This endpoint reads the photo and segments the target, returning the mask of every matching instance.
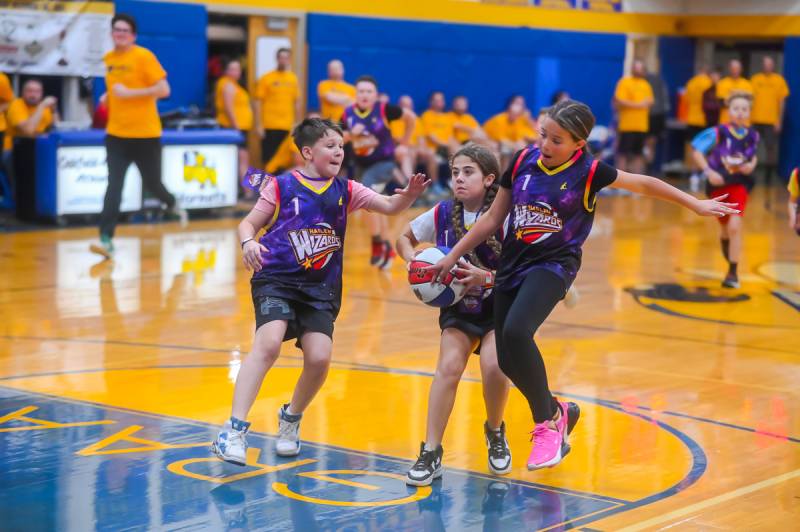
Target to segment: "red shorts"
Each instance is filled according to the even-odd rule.
[[[734,208],[735,208],[741,211],[739,215],[743,215],[745,210],[748,198],[748,192],[746,187],[740,183],[711,188],[709,198],[715,198],[725,194],[729,195],[721,201],[734,204],[736,204]],[[718,218],[719,222],[724,225],[728,223],[730,215],[726,215]]]

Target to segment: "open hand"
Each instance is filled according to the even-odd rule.
[[[422,272],[433,272],[432,282],[441,283],[447,275],[453,268],[456,264],[458,259],[450,254],[448,254],[435,264],[422,268]]]
[[[261,258],[261,254],[268,251],[265,247],[255,240],[251,240],[246,243],[243,248],[243,258],[242,256],[243,263],[246,268],[255,272],[259,272],[263,266]]]
[[[721,202],[729,195],[725,194],[715,198],[697,201],[693,209],[695,213],[701,216],[716,216],[720,217],[733,214],[738,214],[742,211],[736,208],[739,204]]]
[[[417,173],[410,178],[405,188],[397,191],[395,193],[415,199],[421,195],[424,190],[428,187],[431,182],[425,174]]]
[[[482,269],[464,260],[458,262],[456,270],[458,277],[454,282],[467,286],[467,290],[483,286],[486,284],[487,276],[491,275],[491,272]]]

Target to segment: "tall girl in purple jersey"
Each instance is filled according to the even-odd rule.
[[[256,330],[252,350],[241,366],[235,386],[231,416],[210,448],[220,459],[242,466],[246,465],[246,435],[250,426],[247,417],[267,373],[279,356],[282,342],[296,338],[304,356],[303,369],[290,401],[279,408],[276,453],[281,456],[294,456],[300,452],[299,425],[303,413],[325,381],[331,358],[334,322],[339,312],[342,292],[342,257],[348,214],[359,209],[391,215],[407,209],[430,183],[422,173],[411,177],[407,186],[390,197],[382,196],[358,183],[337,176],[344,157],[342,129],[330,121],[314,118],[304,120],[293,132],[294,140],[305,162],[303,170],[279,175],[261,189],[259,202],[240,224],[238,229],[245,267],[253,270],[251,288],[256,320]],[[266,231],[258,241],[256,236],[263,227]]]
[[[652,177],[620,171],[594,158],[585,151],[586,141],[596,121],[589,106],[569,99],[553,106],[540,125],[540,148],[529,147],[517,153],[500,181],[500,189],[491,207],[440,262],[429,267],[440,278],[458,263],[459,258],[473,250],[501,227],[506,216],[510,216],[509,228],[504,240],[495,285],[494,298],[495,334],[499,366],[527,399],[534,420],[533,447],[527,461],[530,470],[557,465],[570,448],[567,442],[568,429],[574,425],[573,413],[553,397],[550,391],[543,357],[532,337],[573,282],[581,263],[582,245],[591,230],[597,192],[607,186],[624,189],[677,203],[702,216],[722,216],[737,212],[732,206],[717,199],[700,200]]]

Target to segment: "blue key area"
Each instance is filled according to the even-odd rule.
[[[281,458],[274,454],[274,437],[253,433],[249,435],[248,467],[239,467],[218,461],[207,450],[218,429],[199,422],[158,416],[0,388],[0,512],[3,530],[151,530],[155,529],[274,530],[473,530],[528,530],[546,528],[627,505],[625,501],[450,469],[429,488],[407,487],[402,479],[412,462],[304,442],[299,457]]]

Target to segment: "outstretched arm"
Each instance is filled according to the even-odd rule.
[[[436,280],[439,280],[456,265],[458,259],[486,240],[500,228],[509,212],[511,204],[511,190],[501,187],[488,211],[478,218],[474,226],[461,238],[447,255],[437,263],[424,269],[436,271],[437,275]]]
[[[621,171],[618,171],[617,179],[610,186],[614,188],[619,188],[679,204],[701,216],[724,216],[730,214],[737,214],[741,211],[736,209],[736,204],[721,202],[727,195],[712,199],[700,200],[659,179],[653,177]]]
[[[389,197],[378,195],[373,198],[369,205],[368,210],[382,214],[393,215],[409,208],[429,185],[431,181],[423,174],[416,174],[410,178],[407,186],[403,189],[399,190],[393,195]]]

